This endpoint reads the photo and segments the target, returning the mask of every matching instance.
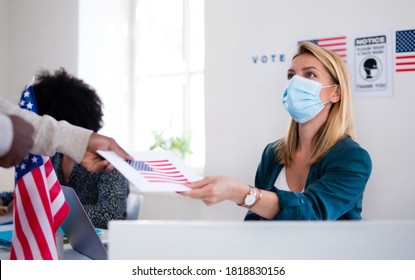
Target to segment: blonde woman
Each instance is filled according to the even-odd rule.
[[[282,98],[283,105],[292,118],[286,137],[266,146],[255,177],[255,186],[251,186],[232,178],[212,176],[187,185],[192,189],[182,195],[203,200],[205,204],[210,205],[225,200],[230,200],[249,210],[244,220],[361,220],[363,192],[371,173],[372,166],[369,154],[354,141],[355,131],[349,73],[343,60],[338,55],[305,41],[299,45],[297,54],[293,57],[291,65],[287,72],[288,80]]]

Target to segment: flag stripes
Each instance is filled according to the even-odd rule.
[[[10,258],[13,259],[59,259],[56,244],[55,233],[70,211],[69,207],[65,200],[62,190],[51,162],[49,158],[37,155],[29,154],[22,163],[16,166],[16,183],[14,201],[14,208],[12,244]],[[36,113],[37,109],[32,84],[22,94],[20,107]]]
[[[128,163],[137,170],[138,170],[141,175],[149,182],[154,183],[170,183],[183,184],[189,182],[187,178],[168,160],[159,160],[137,161],[133,161]]]
[[[49,196],[44,183],[45,175],[41,167],[38,167],[19,180],[16,188],[18,191],[14,197],[20,198],[15,208],[19,210],[16,216],[15,212],[14,221],[15,228],[14,232],[19,241],[24,236],[25,241],[22,245],[22,251],[18,252],[14,246],[14,241],[12,247],[12,251],[14,250],[17,259],[58,259],[55,240],[55,233],[51,206],[48,202]],[[29,247],[26,246],[28,242]]]
[[[328,37],[309,40],[303,40],[305,41],[309,41],[319,46],[320,47],[331,51],[342,57],[345,62],[347,58],[347,36],[337,36],[335,37]],[[304,41],[300,41],[300,43],[302,42]]]
[[[395,36],[396,34],[396,43],[395,50],[396,48],[395,65],[395,72],[410,72],[415,71],[415,29],[413,30],[406,30],[396,31]]]

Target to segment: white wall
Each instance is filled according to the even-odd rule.
[[[6,97],[7,87],[7,59],[8,45],[7,47],[8,39],[8,0],[0,0],[0,96]]]
[[[130,127],[128,122],[131,118],[131,106],[132,100],[129,100],[129,91],[131,90],[130,73],[132,61],[130,53],[131,37],[131,30],[128,28],[130,20],[130,14],[134,12],[132,8],[131,0],[83,0],[79,2],[79,38],[78,76],[94,87],[102,99],[104,107],[104,126],[100,133],[113,137],[116,137],[118,142],[125,147],[130,147],[133,145],[129,141],[131,132],[128,128]],[[111,135],[106,131],[117,131],[117,135]]]
[[[8,97],[7,92],[7,71],[8,73],[7,64],[8,42],[8,0],[0,0],[0,97]],[[13,172],[7,169],[0,168],[0,191],[6,191],[13,190],[14,179]]]
[[[76,73],[78,52],[78,1],[52,0],[38,0],[34,1],[18,0],[0,0],[0,95],[13,102],[17,102],[23,89],[31,80],[34,74],[41,69],[54,70],[61,66],[65,67],[68,71]],[[12,190],[14,180],[13,169],[0,169],[1,182],[0,190]]]
[[[292,54],[287,53],[287,63],[269,64],[252,70],[252,64],[247,63],[252,54],[268,48],[276,52],[286,49],[288,41],[362,32],[383,31],[399,29],[415,29],[414,13],[415,2],[411,0],[381,1],[369,0],[355,0],[335,3],[329,0],[315,1],[229,0],[208,0],[206,4],[206,59],[205,82],[206,106],[206,175],[224,174],[233,176],[249,183],[253,182],[255,171],[263,149],[266,144],[284,135],[288,124],[288,116],[281,104],[281,96],[286,77],[286,73]],[[415,101],[413,84],[415,73],[404,73],[394,76],[394,92],[391,98],[362,98],[354,100],[357,126],[358,142],[370,152],[373,162],[373,172],[367,187],[364,200],[364,218],[411,219],[415,218],[415,206],[413,202],[415,191],[412,175],[414,166],[415,150],[412,143],[414,138],[413,123],[415,112],[412,108]],[[221,219],[224,215],[238,217],[242,214],[235,206],[217,206],[218,213],[206,208],[205,217]]]
[[[7,1],[8,7],[8,49],[7,53],[8,61],[7,75],[8,83],[8,98],[12,101],[17,101],[20,96],[22,90],[30,81],[35,73],[41,69],[55,70],[61,66],[65,67],[69,72],[73,72],[77,70],[78,18],[78,1],[52,0],[39,0],[33,1],[17,0]]]

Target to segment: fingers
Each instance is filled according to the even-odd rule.
[[[225,200],[229,200],[234,201],[239,199],[239,195],[237,198],[234,193],[239,193],[238,189],[247,185],[245,185],[234,179],[224,176],[208,176],[201,180],[186,184],[191,190],[181,194],[185,196],[197,199],[201,199],[205,204],[210,205],[218,203]]]
[[[105,160],[97,154],[92,152],[86,152],[84,158],[81,162],[80,164],[86,169],[91,172],[97,173],[98,172],[104,171],[106,172],[112,170],[113,168],[107,160]]]
[[[134,161],[133,160],[135,159],[130,155],[122,148],[118,144],[114,139],[110,138],[109,137],[110,144],[109,148],[116,153],[121,157],[126,160]]]
[[[215,191],[215,177],[206,177],[201,180],[186,184],[187,187],[191,188],[191,190],[186,192],[180,193],[184,196],[189,197],[195,199],[199,199],[203,201],[206,205],[210,205],[215,204],[221,201],[222,199],[220,195]]]
[[[90,171],[95,173],[103,171],[107,173],[113,170],[115,168],[106,160],[99,160],[101,161],[97,161],[91,168]]]
[[[90,139],[88,147],[88,151],[91,152],[96,153],[97,150],[109,150],[113,151],[119,155],[121,157],[126,160],[134,160],[134,158],[130,155],[123,149],[120,146],[114,139],[109,137],[98,134],[94,132],[91,136]]]
[[[7,213],[13,213],[14,201],[12,200],[7,207]]]
[[[204,189],[194,189],[184,192],[180,192],[181,195],[192,198],[196,199],[200,199],[204,197],[206,192]],[[188,186],[187,184],[186,186]]]
[[[98,172],[104,171],[108,164],[109,164],[108,161],[104,160],[99,160],[90,166],[89,171],[97,173]]]
[[[101,172],[99,171],[109,172],[113,170],[114,168],[109,162],[96,153],[97,150],[110,150],[115,152],[121,157],[126,160],[134,160],[134,158],[127,153],[124,149],[122,149],[114,139],[96,133],[92,133],[89,141],[88,148],[87,152],[85,153],[84,158],[81,163],[83,167],[92,172]]]
[[[6,206],[0,206],[0,216],[6,215],[8,212],[8,207]]]
[[[211,183],[212,179],[210,177],[206,177],[201,180],[189,183],[186,183],[186,186],[192,189],[197,189],[202,188]]]
[[[109,172],[113,170],[114,168],[114,166],[113,165],[108,163],[104,170],[104,172],[108,173]]]
[[[199,188],[197,189],[193,189],[189,191],[185,192],[180,192],[181,195],[195,199],[199,199],[203,201],[206,205],[210,205],[214,204],[218,202],[217,198],[210,193],[209,189],[205,188]]]

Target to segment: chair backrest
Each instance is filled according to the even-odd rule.
[[[126,204],[126,216],[125,220],[137,220],[139,215],[139,213],[143,199],[143,197],[141,194],[133,193],[129,193]]]

